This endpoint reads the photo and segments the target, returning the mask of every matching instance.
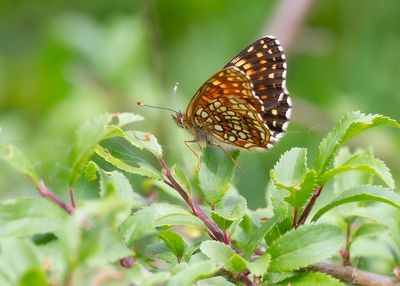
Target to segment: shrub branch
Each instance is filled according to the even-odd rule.
[[[326,263],[316,263],[305,268],[304,271],[315,271],[327,274],[340,280],[347,283],[363,286],[400,286],[400,281],[394,277],[386,276],[364,271],[362,271],[350,266],[344,266],[334,265]]]
[[[171,187],[176,190],[189,206],[191,209],[193,214],[198,217],[204,222],[208,229],[208,232],[211,238],[229,245],[230,238],[222,232],[222,231],[216,224],[213,220],[211,220],[197,204],[179,184],[173,177],[169,168],[166,164],[163,158],[159,157],[158,160],[162,167],[163,172],[166,178],[164,182]]]
[[[298,220],[295,225],[296,228],[303,224],[305,224],[304,223],[308,217],[312,209],[315,204],[316,200],[317,200],[321,193],[323,188],[319,186],[313,191],[312,197],[311,197]]]
[[[75,208],[75,206],[73,198],[72,191],[70,191],[70,196],[71,202],[73,202],[71,206],[66,203],[52,192],[48,189],[44,182],[41,180],[37,186],[39,193],[44,197],[52,201],[69,214],[72,214]]]

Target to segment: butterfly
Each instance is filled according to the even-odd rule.
[[[286,58],[279,42],[274,36],[264,36],[244,49],[236,56],[222,69],[208,79],[197,91],[188,105],[185,113],[178,112],[172,116],[178,125],[191,133],[196,139],[187,142],[205,142],[222,148],[223,145],[245,149],[269,150],[281,138],[287,129],[291,113],[292,103],[286,87]]]

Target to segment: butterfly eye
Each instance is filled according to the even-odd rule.
[[[183,127],[183,114],[179,112],[176,112],[178,113],[172,115],[172,117],[177,124],[178,126]]]

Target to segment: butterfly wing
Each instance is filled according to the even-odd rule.
[[[270,133],[260,114],[262,107],[262,102],[255,97],[251,83],[245,75],[236,67],[228,67],[219,72],[206,81],[193,98],[187,109],[186,116],[196,128],[207,135],[209,134],[221,141],[228,144],[247,149],[255,147],[264,148],[268,148]]]
[[[255,95],[262,102],[264,109],[261,114],[262,118],[272,132],[272,136],[278,139],[287,128],[291,113],[291,108],[292,104],[286,86],[286,68],[287,70],[286,59],[282,47],[277,39],[272,36],[266,36],[256,41],[247,47],[229,62],[225,67],[229,67],[233,66],[239,68],[249,79],[252,84]]]
[[[271,37],[263,37],[246,48],[227,64],[225,68],[206,81],[191,100],[187,109],[186,116],[191,125],[207,135],[211,135],[225,143],[244,148],[270,148],[280,137],[287,126],[290,115],[291,103],[285,84],[286,70],[286,63],[284,55],[278,41]]]

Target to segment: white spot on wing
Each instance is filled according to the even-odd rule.
[[[291,107],[292,105],[292,101],[290,97],[288,96],[286,100],[288,105]]]
[[[289,124],[289,123],[287,120],[282,126],[282,130],[287,131]]]
[[[291,108],[289,108],[286,112],[285,117],[286,115],[286,118],[290,119],[291,117]]]

